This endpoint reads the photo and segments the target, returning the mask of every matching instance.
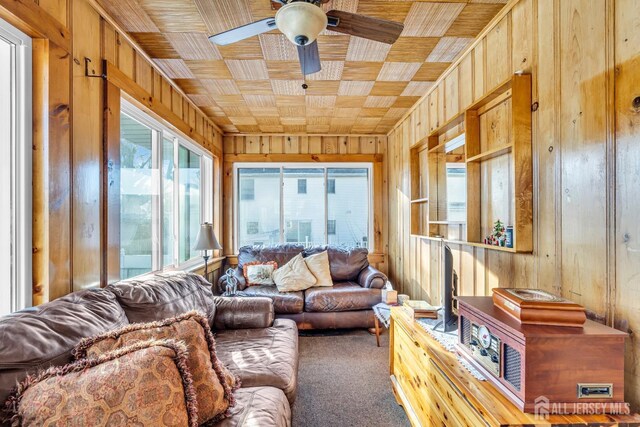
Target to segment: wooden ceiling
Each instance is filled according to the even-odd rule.
[[[402,22],[406,25],[401,36],[393,46],[324,30],[318,40],[323,70],[307,77],[308,90],[301,89],[303,81],[295,47],[279,32],[275,31],[228,46],[214,46],[206,37],[256,20],[276,15],[269,0],[99,0],[100,4],[138,43],[162,70],[226,133],[317,133],[354,134],[387,133],[496,14],[507,0],[400,1],[396,0],[333,0],[322,6],[326,10],[337,9]]]

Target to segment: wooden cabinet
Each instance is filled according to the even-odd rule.
[[[412,426],[489,427],[569,425],[592,426],[615,426],[638,425],[640,417],[636,415],[624,416],[598,415],[585,416],[577,415],[552,415],[547,419],[537,419],[534,414],[523,413],[488,382],[477,380],[462,367],[453,353],[447,351],[428,334],[400,307],[393,307],[392,314],[390,347],[390,368],[391,380],[398,403],[404,407]]]

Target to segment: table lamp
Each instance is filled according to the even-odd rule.
[[[196,242],[193,248],[195,250],[200,250],[204,251],[203,258],[205,262],[205,271],[204,276],[208,281],[208,261],[209,257],[208,250],[218,250],[222,248],[216,238],[213,227],[212,223],[204,222],[201,226],[196,238]]]

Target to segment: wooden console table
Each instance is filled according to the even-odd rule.
[[[551,415],[548,420],[538,419],[532,414],[523,413],[488,382],[475,379],[464,367],[460,366],[456,355],[447,351],[413,320],[402,307],[392,307],[390,334],[390,373],[396,399],[404,408],[413,426],[467,426],[472,427],[487,426],[491,427],[568,425],[593,426],[639,426],[640,416],[636,415],[625,416],[599,415]]]

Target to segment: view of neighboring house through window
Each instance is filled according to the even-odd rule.
[[[236,165],[237,198],[237,231],[239,246],[260,244],[297,243],[308,246],[329,244],[352,247],[368,247],[371,224],[371,175],[370,164],[346,165],[313,165],[285,164],[279,167],[263,167],[246,164]]]
[[[32,146],[31,131],[32,127],[31,106],[31,39],[1,19],[0,21],[0,179],[3,184],[0,188],[0,231],[2,238],[0,245],[0,315],[9,313],[30,306],[32,301],[32,233],[32,201],[31,197],[32,179],[31,158]]]
[[[120,174],[121,189],[120,210],[120,271],[122,279],[128,278],[167,267],[177,266],[181,268],[200,261],[200,253],[192,249],[200,224],[205,221],[211,221],[211,191],[203,191],[203,188],[211,188],[212,159],[202,148],[175,133],[162,124],[123,100],[121,119]]]

